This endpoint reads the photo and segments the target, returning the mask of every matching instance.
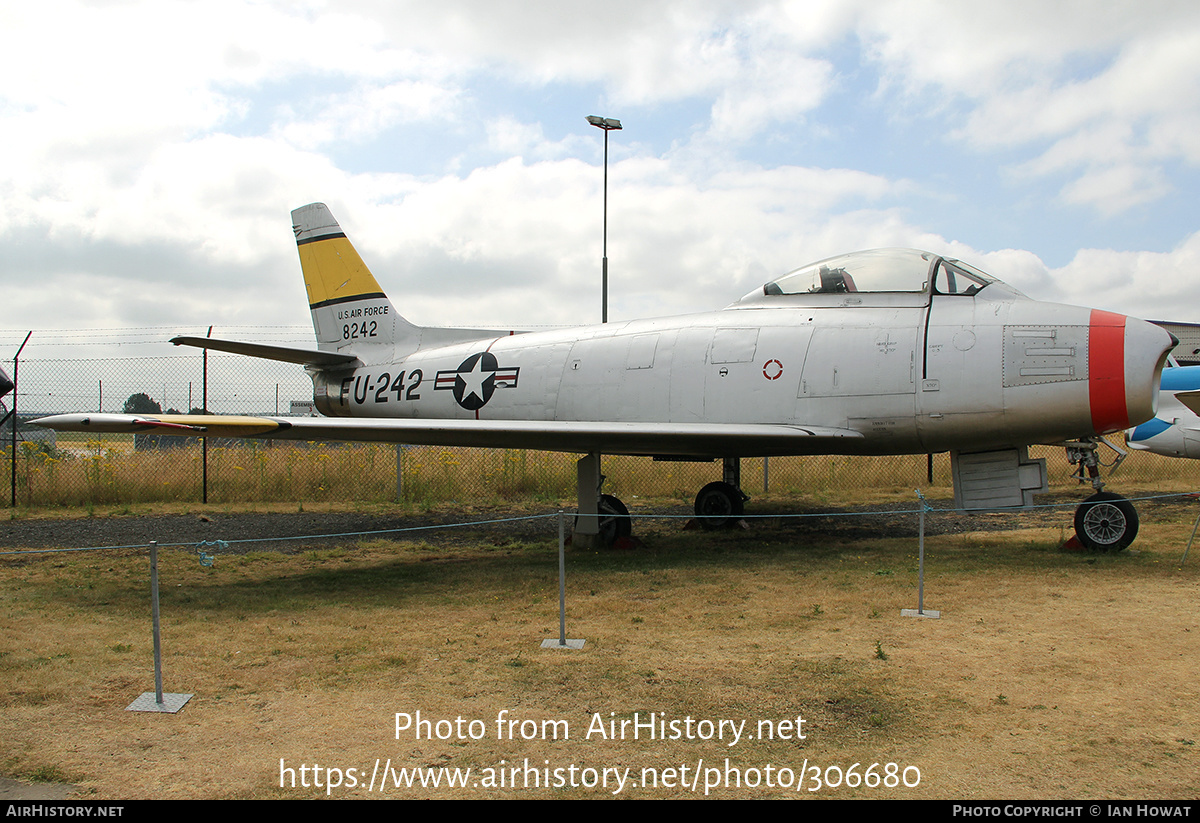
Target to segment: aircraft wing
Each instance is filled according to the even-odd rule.
[[[193,415],[134,415],[97,413],[56,415],[30,422],[59,431],[296,440],[303,441],[358,441],[451,446],[529,449],[565,452],[704,457],[715,456],[772,456],[854,452],[853,441],[864,439],[861,433],[850,429],[773,424],[648,423],[379,418],[295,418],[255,416]]]

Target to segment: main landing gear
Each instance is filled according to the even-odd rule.
[[[723,473],[723,480],[707,484],[698,492],[694,505],[694,510],[698,523],[706,530],[715,530],[730,527],[739,521],[744,513],[744,504],[749,498],[740,490],[740,458],[724,458]]]
[[[1074,526],[1078,540],[1087,549],[1098,552],[1119,551],[1129,546],[1135,540],[1139,527],[1139,520],[1135,509],[1129,500],[1115,493],[1103,491],[1104,484],[1100,477],[1099,444],[1103,443],[1113,449],[1119,455],[1109,468],[1116,469],[1127,453],[1096,437],[1066,443],[1068,461],[1078,467],[1074,475],[1081,483],[1090,481],[1096,492],[1081,503],[1075,513]]]
[[[601,494],[597,501],[597,511],[594,519],[597,531],[590,537],[596,545],[606,547],[612,546],[620,539],[630,537],[632,532],[631,521],[629,511],[622,501],[613,495]],[[581,519],[586,516],[579,512],[575,519],[573,540],[580,540],[585,534],[581,529]]]
[[[598,502],[599,526],[598,536],[602,545],[611,546],[619,539],[630,537],[632,532],[630,516],[629,511],[620,499],[612,495],[601,494]]]
[[[575,519],[572,541],[578,547],[607,547],[632,534],[631,521],[627,507],[616,496],[600,493],[605,477],[600,472],[600,455],[592,452],[577,462],[578,513]]]
[[[744,501],[742,493],[737,487],[722,481],[717,481],[705,485],[697,495],[694,505],[695,514],[701,526],[708,531],[728,527],[744,514]]]
[[[579,506],[574,525],[573,542],[577,547],[611,546],[632,535],[630,512],[622,501],[613,495],[600,493],[604,478],[600,473],[600,455],[592,453],[577,462],[577,483]],[[740,460],[736,458],[724,458],[723,480],[710,483],[704,486],[697,495],[694,508],[697,521],[706,531],[730,527],[742,519],[747,496],[740,490]]]

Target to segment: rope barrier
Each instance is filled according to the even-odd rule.
[[[204,548],[214,548],[221,552],[236,544],[280,542],[376,536],[434,530],[472,527],[557,518],[558,512],[505,518],[403,527],[388,529],[321,534],[294,535],[281,537],[261,537],[181,543],[159,543],[159,547],[194,548],[202,565],[212,565],[212,555],[205,552]],[[1081,501],[1028,506],[1016,508],[967,509],[933,507],[918,489],[920,507],[882,510],[788,513],[744,514],[736,519],[786,519],[907,515],[926,513],[949,514],[1018,513],[1036,509],[1075,508]],[[17,550],[0,552],[0,556],[51,553],[101,551],[146,548],[148,544],[128,544],[108,546]],[[675,514],[650,512],[607,516],[635,520],[653,520],[696,519],[696,514]],[[1196,492],[1187,492],[1128,498],[1131,503],[1166,499],[1196,497]]]

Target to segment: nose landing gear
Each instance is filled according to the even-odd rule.
[[[1117,457],[1108,468],[1115,469],[1128,454],[1100,438],[1088,438],[1083,440],[1068,442],[1066,446],[1068,461],[1078,467],[1074,475],[1081,483],[1090,482],[1097,492],[1082,502],[1074,515],[1074,528],[1079,542],[1087,549],[1098,552],[1119,551],[1131,545],[1139,531],[1139,520],[1134,506],[1123,496],[1103,490],[1104,484],[1100,477],[1099,443],[1103,443],[1117,453]]]
[[[1089,497],[1077,508],[1074,519],[1076,534],[1083,545],[1092,551],[1119,551],[1130,545],[1136,537],[1139,526],[1137,513],[1130,501],[1118,494],[1101,491]]]

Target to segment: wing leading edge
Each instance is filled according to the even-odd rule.
[[[100,413],[56,415],[33,421],[36,425],[61,431],[294,440],[391,442],[404,444],[527,449],[564,452],[676,456],[783,456],[855,451],[852,441],[864,439],[862,433],[849,429],[772,424],[643,423],[366,418],[292,418],[259,416],[191,415],[132,415]]]

